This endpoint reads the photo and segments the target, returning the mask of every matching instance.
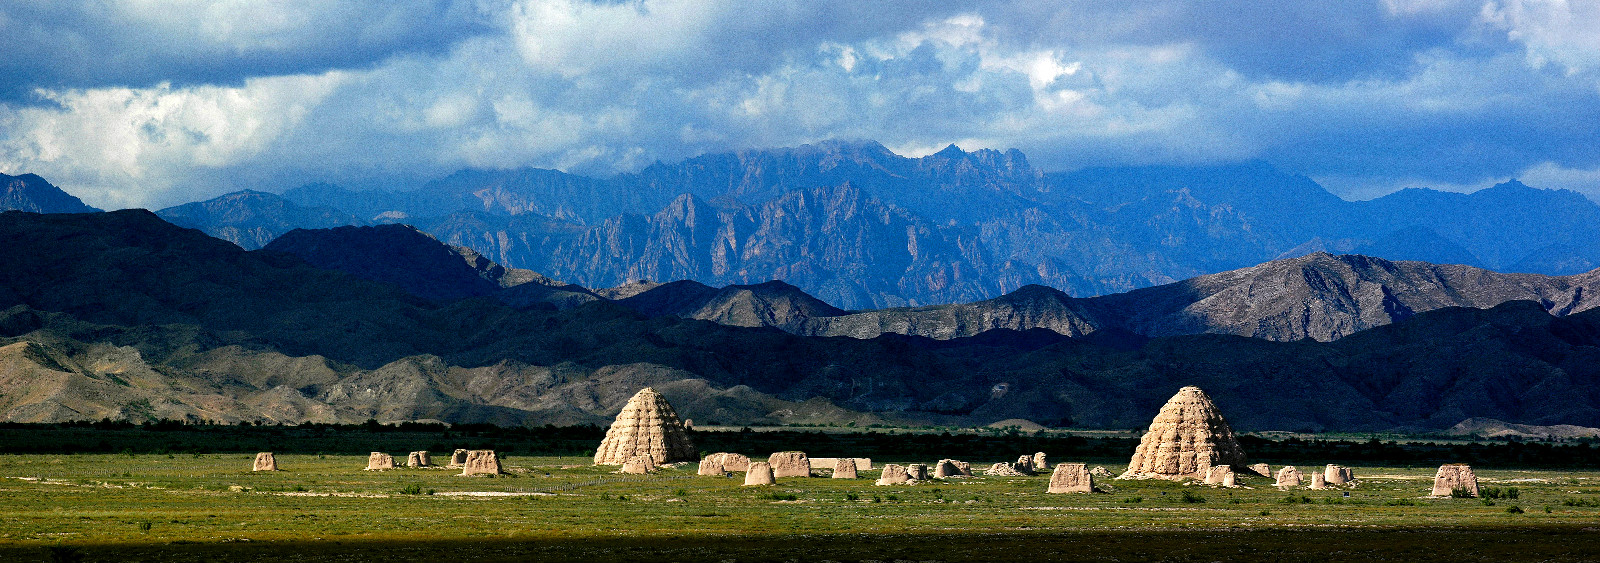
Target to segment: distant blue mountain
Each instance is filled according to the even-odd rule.
[[[690,279],[714,286],[755,284],[781,279],[832,304],[853,309],[978,301],[1039,283],[1080,297],[1120,292],[1322,251],[1545,274],[1573,274],[1600,264],[1600,206],[1571,191],[1535,189],[1514,181],[1470,194],[1412,188],[1370,201],[1343,201],[1309,179],[1257,161],[1215,166],[1092,168],[1049,175],[1033,169],[1021,151],[945,149],[920,158],[902,157],[872,141],[831,141],[797,147],[712,154],[603,179],[537,169],[459,171],[409,192],[355,191],[318,183],[286,191],[280,201],[258,195],[213,199],[203,213],[181,206],[160,212],[171,220],[253,247],[294,227],[406,223],[447,243],[474,249],[495,262],[598,288],[639,280]]]
[[[155,213],[165,220],[179,226],[199,229],[211,235],[234,243],[247,250],[261,248],[280,236],[297,228],[323,228],[366,224],[363,220],[352,214],[327,206],[303,207],[275,194],[250,190],[246,190],[227,194],[202,202],[189,203],[160,210]]]

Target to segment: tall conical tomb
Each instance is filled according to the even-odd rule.
[[[1224,465],[1243,467],[1246,459],[1232,431],[1208,396],[1198,387],[1189,386],[1181,389],[1162,407],[1143,437],[1132,458],[1128,469],[1120,478],[1159,478],[1164,479],[1203,478],[1209,467]]]
[[[678,416],[663,396],[651,388],[645,388],[630,399],[608,430],[595,455],[594,461],[595,465],[621,465],[634,455],[648,456],[657,465],[681,461],[696,461],[698,456]]]

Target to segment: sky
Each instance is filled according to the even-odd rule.
[[[362,188],[406,189],[461,168],[541,167],[601,177],[707,153],[797,145],[828,139],[872,139],[908,157],[930,153],[952,143],[968,150],[1018,148],[1041,170],[1061,171],[1093,166],[1226,163],[1257,159],[1312,178],[1347,199],[1366,199],[1411,186],[1469,192],[1514,177],[1534,187],[1573,189],[1600,200],[1600,0],[1352,0],[1336,2],[1220,0],[805,1],[725,0],[260,0],[0,0],[0,173],[36,173],[99,208],[163,207],[243,189],[280,191],[316,180]]]

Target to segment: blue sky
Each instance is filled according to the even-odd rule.
[[[1138,1],[846,1],[672,0],[634,2],[565,0],[373,1],[0,0],[0,173],[36,172],[100,208],[161,207],[246,188],[278,191],[311,181],[403,188],[463,167],[544,167],[602,176],[708,152],[795,145],[831,138],[874,139],[907,156],[926,154],[953,142],[965,148],[1019,148],[1045,171],[1129,164],[1202,164],[1257,159],[1312,177],[1346,198],[1368,198],[1409,186],[1469,191],[1515,176],[1536,187],[1575,189],[1600,199],[1600,0]]]

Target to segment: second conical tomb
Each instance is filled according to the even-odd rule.
[[[645,388],[632,397],[617,416],[597,450],[594,459],[595,465],[621,465],[636,455],[646,456],[656,465],[684,461],[696,461],[698,456],[678,416],[664,397],[651,388]]]
[[[1199,388],[1191,386],[1182,388],[1162,407],[1143,437],[1132,458],[1128,470],[1119,478],[1160,478],[1164,479],[1203,478],[1210,467],[1219,465],[1244,466],[1246,459],[1232,431],[1208,396]]]

